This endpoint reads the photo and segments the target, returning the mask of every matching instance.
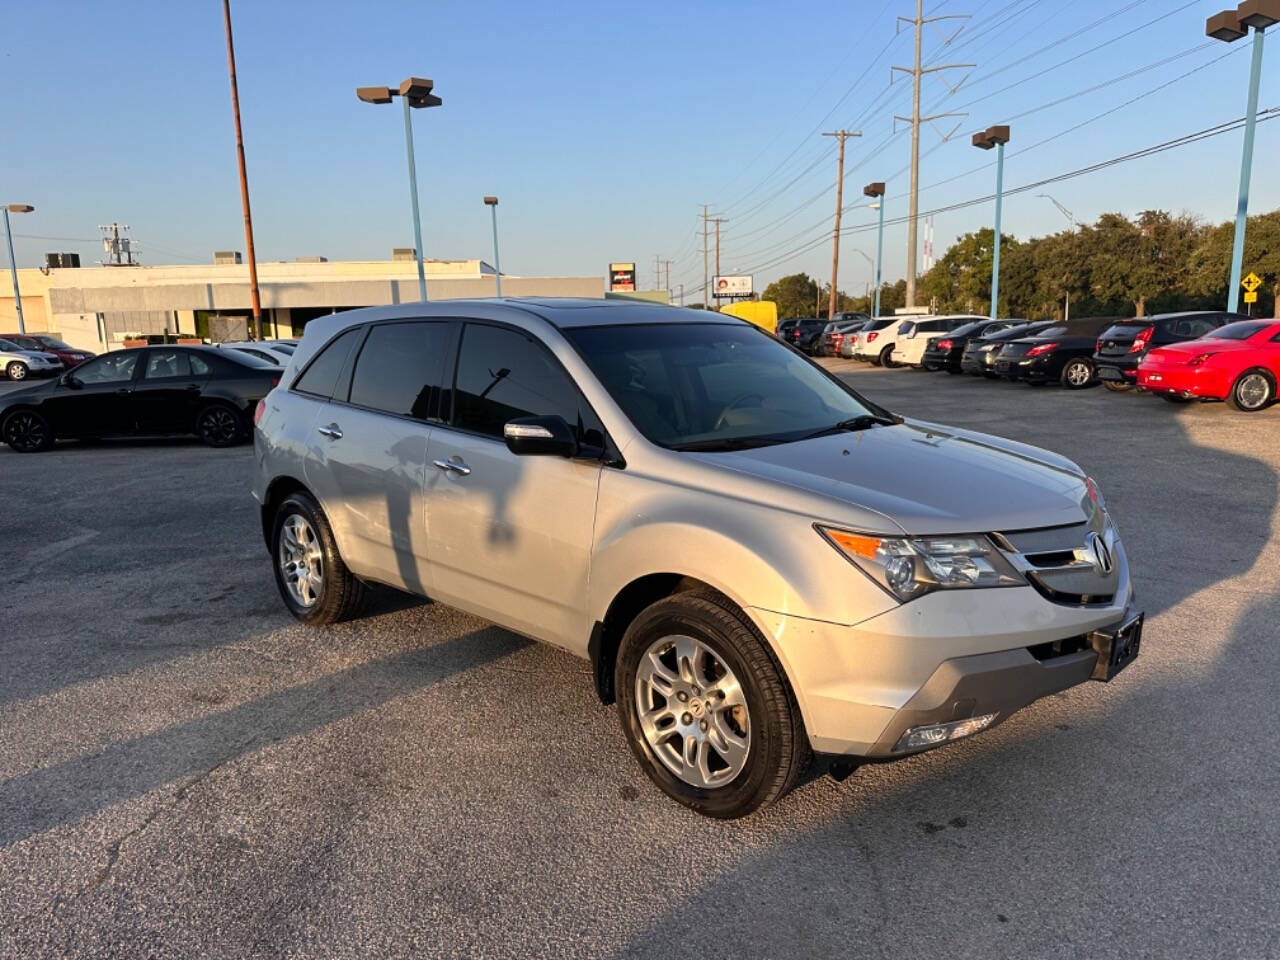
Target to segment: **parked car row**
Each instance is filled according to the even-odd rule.
[[[74,348],[57,338],[46,334],[0,333],[0,371],[8,380],[23,380],[30,376],[54,376],[96,355],[90,352]]]
[[[846,337],[839,354],[888,367],[898,366],[1038,384],[1057,383],[1068,389],[1081,389],[1101,384],[1113,391],[1141,388],[1173,402],[1224,400],[1246,413],[1263,409],[1276,400],[1280,369],[1280,319],[1256,320],[1223,311],[1190,311],[1143,318],[1091,317],[1057,321],[1034,321],[948,316],[878,318],[867,323],[853,337]]]
[[[85,361],[49,380],[0,395],[0,439],[18,453],[48,450],[56,439],[194,434],[212,447],[230,446],[248,440],[255,405],[279,382],[282,368],[240,351],[206,346],[162,345],[115,350]]]

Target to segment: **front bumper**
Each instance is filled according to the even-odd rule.
[[[919,751],[895,749],[906,731],[917,726],[996,714],[992,727],[1035,700],[1094,678],[1101,662],[1110,663],[1112,651],[1123,654],[1122,641],[1138,639],[1120,632],[1138,617],[1125,565],[1118,591],[1108,605],[1074,606],[1052,603],[1030,586],[935,592],[854,625],[845,626],[752,608],[752,616],[770,638],[795,690],[814,752],[852,758],[888,759]],[[1117,562],[1124,564],[1123,547],[1118,545]]]

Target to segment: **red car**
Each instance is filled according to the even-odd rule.
[[[1256,412],[1270,405],[1277,398],[1277,381],[1280,377],[1280,319],[1241,321],[1227,324],[1198,339],[1152,349],[1139,364],[1137,380],[1138,386],[1172,401],[1205,400],[1225,400],[1239,411]]]

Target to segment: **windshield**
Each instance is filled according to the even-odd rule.
[[[639,431],[656,444],[677,449],[736,449],[791,441],[829,430],[838,430],[843,422],[866,416],[878,421],[883,415],[815,365],[773,339],[746,325],[686,323],[570,328],[564,331],[603,385]]]
[[[291,356],[294,352],[296,348],[296,344],[287,342],[276,342],[271,345],[274,350]]]
[[[74,349],[67,343],[57,338],[49,336],[37,336],[34,339],[47,346],[55,349],[70,350]]]
[[[1248,321],[1231,323],[1207,333],[1205,338],[1216,338],[1236,340],[1244,340],[1273,324],[1274,320],[1268,321]]]
[[[19,350],[18,346],[9,340],[0,339],[0,349],[7,350]]]

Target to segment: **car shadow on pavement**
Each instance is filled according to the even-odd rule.
[[[0,848],[42,832],[75,821],[154,790],[172,787],[174,800],[181,800],[188,788],[218,768],[264,745],[302,734],[509,656],[531,642],[492,626],[428,646],[415,647],[319,677],[308,683],[273,692],[239,706],[130,740],[113,742],[99,751],[29,772],[0,783]]]
[[[1032,704],[986,735],[896,763],[862,766],[844,784],[816,779],[746,823],[720,824],[670,810],[671,827],[708,863],[704,880],[690,892],[673,896],[618,955],[704,958],[711,943],[716,956],[893,957],[1275,956],[1280,944],[1270,907],[1279,837],[1273,800],[1280,792],[1275,750],[1280,731],[1274,684],[1280,673],[1280,593],[1275,576],[1280,528],[1276,468],[1248,454],[1246,442],[1220,440],[1211,422],[1159,421],[1159,404],[1151,427],[1168,430],[1168,463],[1151,465],[1142,477],[1103,444],[1093,463],[1068,450],[1111,494],[1148,622],[1140,659],[1110,684],[1090,683]],[[1154,484],[1161,515],[1129,513],[1122,507],[1135,483]]]

